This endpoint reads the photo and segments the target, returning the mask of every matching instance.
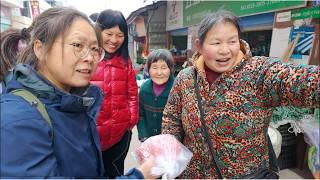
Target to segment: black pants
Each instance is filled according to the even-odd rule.
[[[120,176],[124,174],[124,162],[129,149],[132,134],[131,130],[128,130],[119,142],[110,148],[105,151],[102,152],[104,166],[105,172],[105,177],[111,178],[115,178],[116,176]]]

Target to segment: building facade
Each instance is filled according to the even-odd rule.
[[[296,56],[298,50],[295,49],[289,59],[293,59],[297,63],[313,64],[316,62],[309,62],[310,57],[317,53],[313,47],[317,47],[317,38],[316,34],[319,34],[319,0],[308,1],[304,0],[286,1],[203,1],[197,0],[195,1],[158,1],[158,2],[139,9],[131,14],[128,18],[129,29],[131,41],[129,48],[131,52],[130,55],[140,63],[140,59],[145,58],[150,50],[158,48],[168,48],[173,54],[175,61],[177,73],[182,68],[181,66],[188,58],[189,54],[195,51],[194,41],[197,36],[198,26],[200,22],[206,15],[219,9],[229,10],[239,17],[240,24],[242,32],[240,37],[247,41],[251,46],[252,55],[283,57],[288,50],[288,44],[292,43],[298,31],[296,24],[309,24],[299,28],[304,32],[303,36],[308,36],[307,40],[308,44],[296,42],[298,46],[302,46],[303,52]],[[303,41],[302,33],[298,41]],[[167,10],[163,13],[164,6]],[[282,28],[284,23],[286,28]],[[163,7],[159,8],[160,3]],[[285,36],[281,35],[285,32]],[[280,22],[280,28],[278,27]]]
[[[51,7],[53,6],[51,4],[58,5],[62,6],[64,1],[60,0],[61,1],[52,0],[48,1],[51,3],[50,5],[47,1],[43,0],[1,0],[1,32],[7,29],[12,28],[20,29],[25,28],[30,26],[32,22],[33,17],[34,18],[42,12]]]
[[[159,1],[154,3],[147,6],[141,8],[131,13],[127,19],[128,26],[129,30],[129,53],[131,58],[134,63],[143,64],[149,53],[149,52],[155,49],[163,48],[167,48],[168,44],[167,40],[166,23],[166,7],[167,1]]]

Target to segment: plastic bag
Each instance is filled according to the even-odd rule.
[[[282,137],[280,133],[277,129],[272,127],[273,126],[269,126],[268,129],[268,134],[270,138],[273,148],[277,158],[279,157],[281,150],[282,141]]]
[[[162,179],[171,179],[175,178],[181,174],[186,168],[188,164],[192,157],[192,152],[189,150],[182,144],[172,135],[168,134],[163,134],[161,135],[153,136],[144,141],[140,146],[136,148],[134,156],[140,165],[152,154],[155,158],[156,162],[156,166],[151,168],[151,174],[156,176],[158,175],[162,175]]]
[[[309,168],[313,174],[316,179],[320,178],[320,142],[319,144],[320,132],[319,121],[316,120],[313,116],[307,115],[302,118],[299,122],[299,126],[303,129],[304,133],[304,138],[307,143],[311,146],[308,150],[308,164]]]
[[[303,129],[305,137],[305,140],[309,145],[314,146],[318,149],[320,148],[319,138],[320,136],[320,128],[319,123],[314,117],[310,115],[306,115],[298,122],[300,127]]]

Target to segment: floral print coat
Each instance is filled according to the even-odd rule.
[[[163,114],[162,131],[163,134],[173,134],[177,138],[188,148],[193,152],[193,157],[186,170],[181,174],[180,178],[217,178],[213,163],[211,154],[201,129],[200,115],[195,90],[193,74],[197,71],[197,82],[202,96],[201,101],[205,115],[204,120],[209,133],[210,139],[216,154],[216,162],[219,168],[223,178],[236,178],[256,172],[258,167],[269,167],[268,148],[266,133],[274,108],[278,106],[319,107],[319,66],[310,66],[282,64],[278,59],[266,57],[251,57],[248,46],[242,40],[241,44],[248,48],[242,50],[245,56],[232,70],[224,73],[210,86],[206,79],[204,68],[204,62],[201,56],[194,57],[194,66],[181,71],[178,75],[169,96],[168,101]]]

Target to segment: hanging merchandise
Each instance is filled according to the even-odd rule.
[[[277,128],[282,125],[289,123],[290,123],[292,128],[291,132],[294,132],[296,135],[302,131],[298,129],[300,128],[298,126],[297,128],[296,122],[303,118],[306,115],[312,114],[313,113],[313,109],[311,108],[298,108],[290,106],[286,107],[279,107],[275,108],[274,112],[273,112],[271,121],[270,125],[273,127]]]

